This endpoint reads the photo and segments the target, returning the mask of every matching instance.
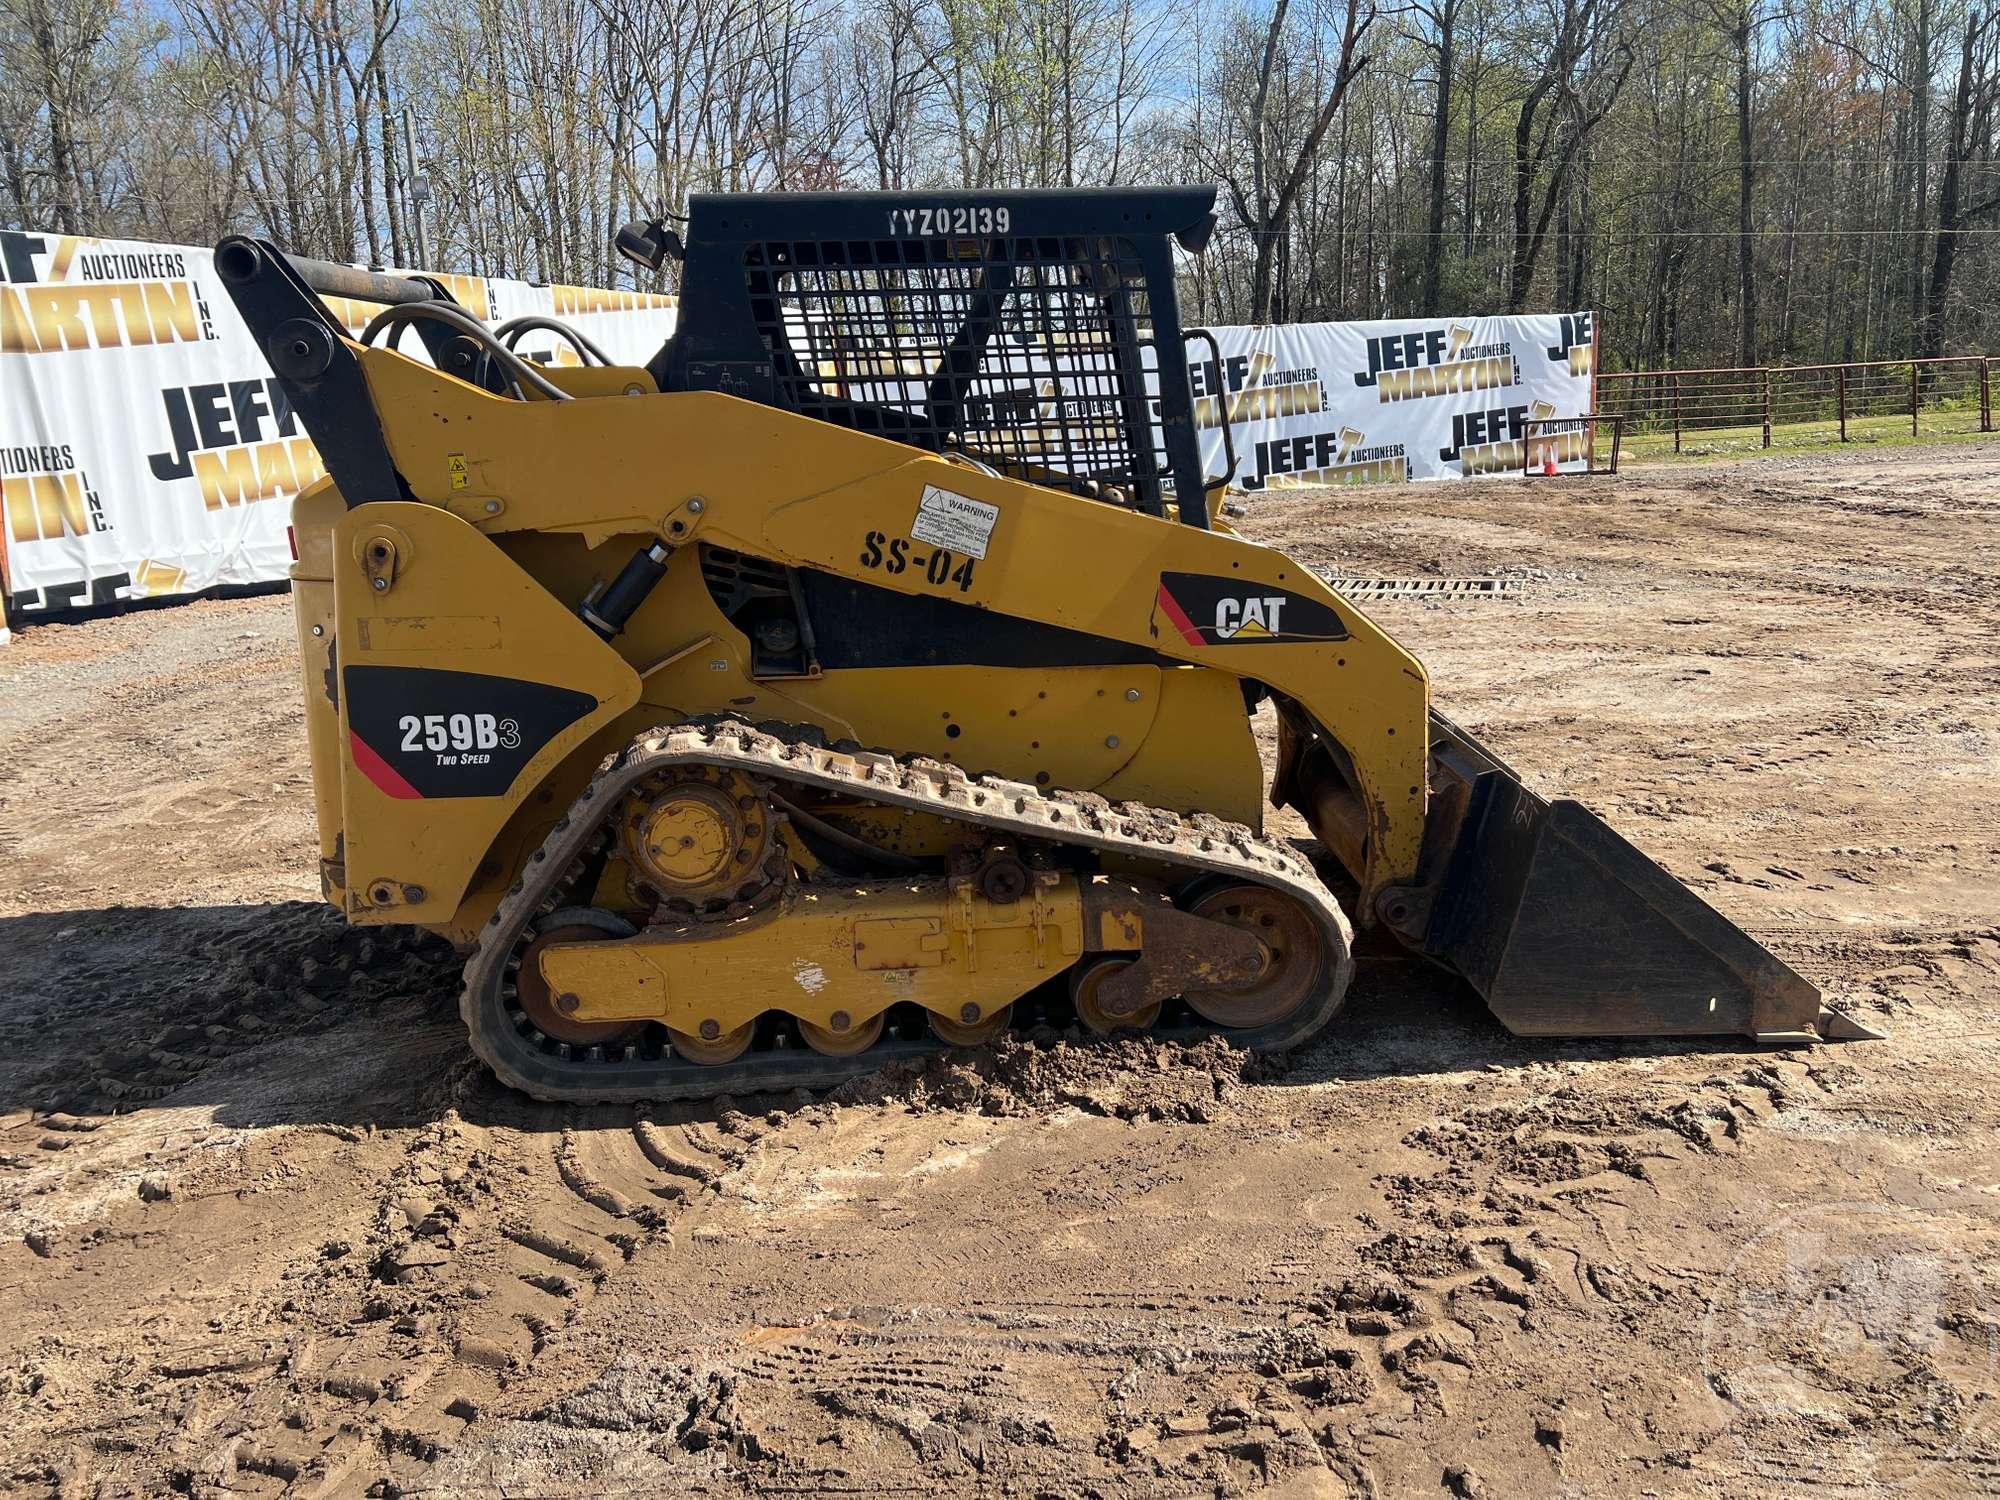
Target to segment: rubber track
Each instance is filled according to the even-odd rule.
[[[751,1052],[727,1065],[701,1065],[670,1056],[617,1061],[561,1058],[543,1051],[514,1029],[503,993],[506,961],[533,919],[561,897],[560,888],[628,787],[664,768],[701,763],[944,817],[1002,834],[1173,864],[1191,875],[1212,874],[1269,886],[1296,898],[1318,918],[1328,967],[1311,1001],[1283,1023],[1225,1034],[1238,1045],[1264,1054],[1289,1050],[1315,1035],[1337,1015],[1353,972],[1351,926],[1311,867],[1287,845],[1208,814],[1180,815],[1139,803],[1113,803],[1096,793],[1036,787],[919,756],[900,758],[878,751],[826,747],[818,729],[719,720],[649,731],[607,760],[549,835],[483,929],[466,966],[460,1007],[474,1050],[502,1081],[540,1100],[575,1102],[695,1099],[721,1094],[828,1088],[897,1060],[936,1055],[943,1042],[889,1037],[855,1057],[833,1058],[802,1048]]]

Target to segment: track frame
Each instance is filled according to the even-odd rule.
[[[674,765],[713,764],[790,784],[918,810],[981,829],[1178,866],[1191,878],[1208,875],[1270,887],[1298,899],[1318,925],[1324,957],[1316,986],[1305,1004],[1281,1023],[1252,1029],[1192,1028],[1264,1054],[1288,1051],[1320,1033],[1340,1011],[1353,971],[1351,923],[1308,863],[1292,848],[1238,824],[1065,789],[1044,789],[925,758],[825,743],[818,730],[800,726],[751,724],[724,719],[689,722],[641,734],[605,762],[535,853],[481,932],[467,964],[460,1004],[472,1047],[502,1081],[540,1100],[572,1102],[667,1101],[735,1093],[828,1088],[893,1062],[924,1059],[947,1049],[940,1040],[888,1039],[850,1058],[830,1057],[803,1048],[753,1052],[728,1064],[702,1065],[670,1056],[591,1059],[538,1046],[509,1016],[506,963],[530,936],[533,920],[566,904],[564,882],[591,853],[624,792],[649,774]]]

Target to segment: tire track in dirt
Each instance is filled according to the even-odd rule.
[[[198,1368],[156,1367],[159,1378],[226,1376],[228,1389],[189,1391],[185,1416],[171,1443],[180,1482],[236,1494],[301,1496],[415,1493],[430,1487],[436,1466],[490,1419],[547,1397],[541,1367],[598,1296],[622,1278],[641,1247],[671,1234],[694,1200],[689,1184],[719,1184],[733,1168],[687,1127],[627,1116],[623,1127],[575,1118],[551,1130],[549,1114],[508,1100],[489,1123],[474,1125],[452,1113],[414,1136],[401,1163],[374,1185],[378,1210],[364,1245],[332,1243],[282,1273],[302,1286],[285,1306],[308,1307],[318,1335],[297,1334],[206,1355]]]

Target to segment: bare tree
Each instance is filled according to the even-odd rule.
[[[9,197],[21,214],[33,205],[51,227],[67,233],[83,232],[108,208],[117,184],[105,179],[114,162],[100,160],[93,148],[94,124],[132,81],[125,70],[137,66],[149,32],[114,0],[0,0],[0,149],[0,165]]]
[[[1525,309],[1537,261],[1578,152],[1607,117],[1632,69],[1634,54],[1628,39],[1612,30],[1624,14],[1617,0],[1549,0],[1552,41],[1531,40],[1530,52],[1540,52],[1540,61],[1518,103],[1513,144],[1512,249],[1507,306],[1513,313]]]
[[[936,86],[938,75],[933,65],[936,43],[926,26],[926,9],[921,0],[888,0],[868,17],[852,20],[846,34],[847,64],[851,77],[856,114],[877,189],[909,186],[918,138],[918,118]]]
[[[1442,271],[1446,245],[1445,228],[1448,192],[1447,159],[1450,143],[1452,92],[1458,26],[1466,0],[1419,0],[1413,9],[1431,28],[1417,38],[1434,60],[1433,100],[1431,118],[1428,209],[1423,250],[1424,271],[1418,309],[1427,317],[1437,317],[1443,310]]]
[[[1920,340],[1921,351],[1932,358],[1944,354],[1947,309],[1960,244],[1972,222],[2000,211],[2000,185],[1991,172],[2000,161],[1995,152],[1996,113],[2000,111],[2000,14],[1972,11],[1964,18],[1954,97],[1947,125],[1935,244]],[[1967,201],[1966,179],[1983,165],[1991,191]]]
[[[1235,216],[1254,241],[1248,314],[1252,323],[1272,320],[1276,306],[1274,270],[1286,224],[1317,160],[1320,148],[1353,83],[1370,61],[1360,49],[1378,16],[1373,0],[1327,0],[1294,16],[1290,0],[1276,0],[1261,24],[1246,12],[1236,20],[1236,38],[1261,29],[1262,43],[1254,57],[1234,54],[1218,89],[1226,130],[1216,149],[1206,152],[1204,164],[1222,178]]]

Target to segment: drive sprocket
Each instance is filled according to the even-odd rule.
[[[710,765],[676,765],[641,779],[620,801],[615,817],[619,852],[628,867],[631,893],[642,906],[652,906],[655,923],[742,916],[773,898],[781,889],[791,868],[777,841],[778,812],[771,806],[769,782],[732,769]]]

